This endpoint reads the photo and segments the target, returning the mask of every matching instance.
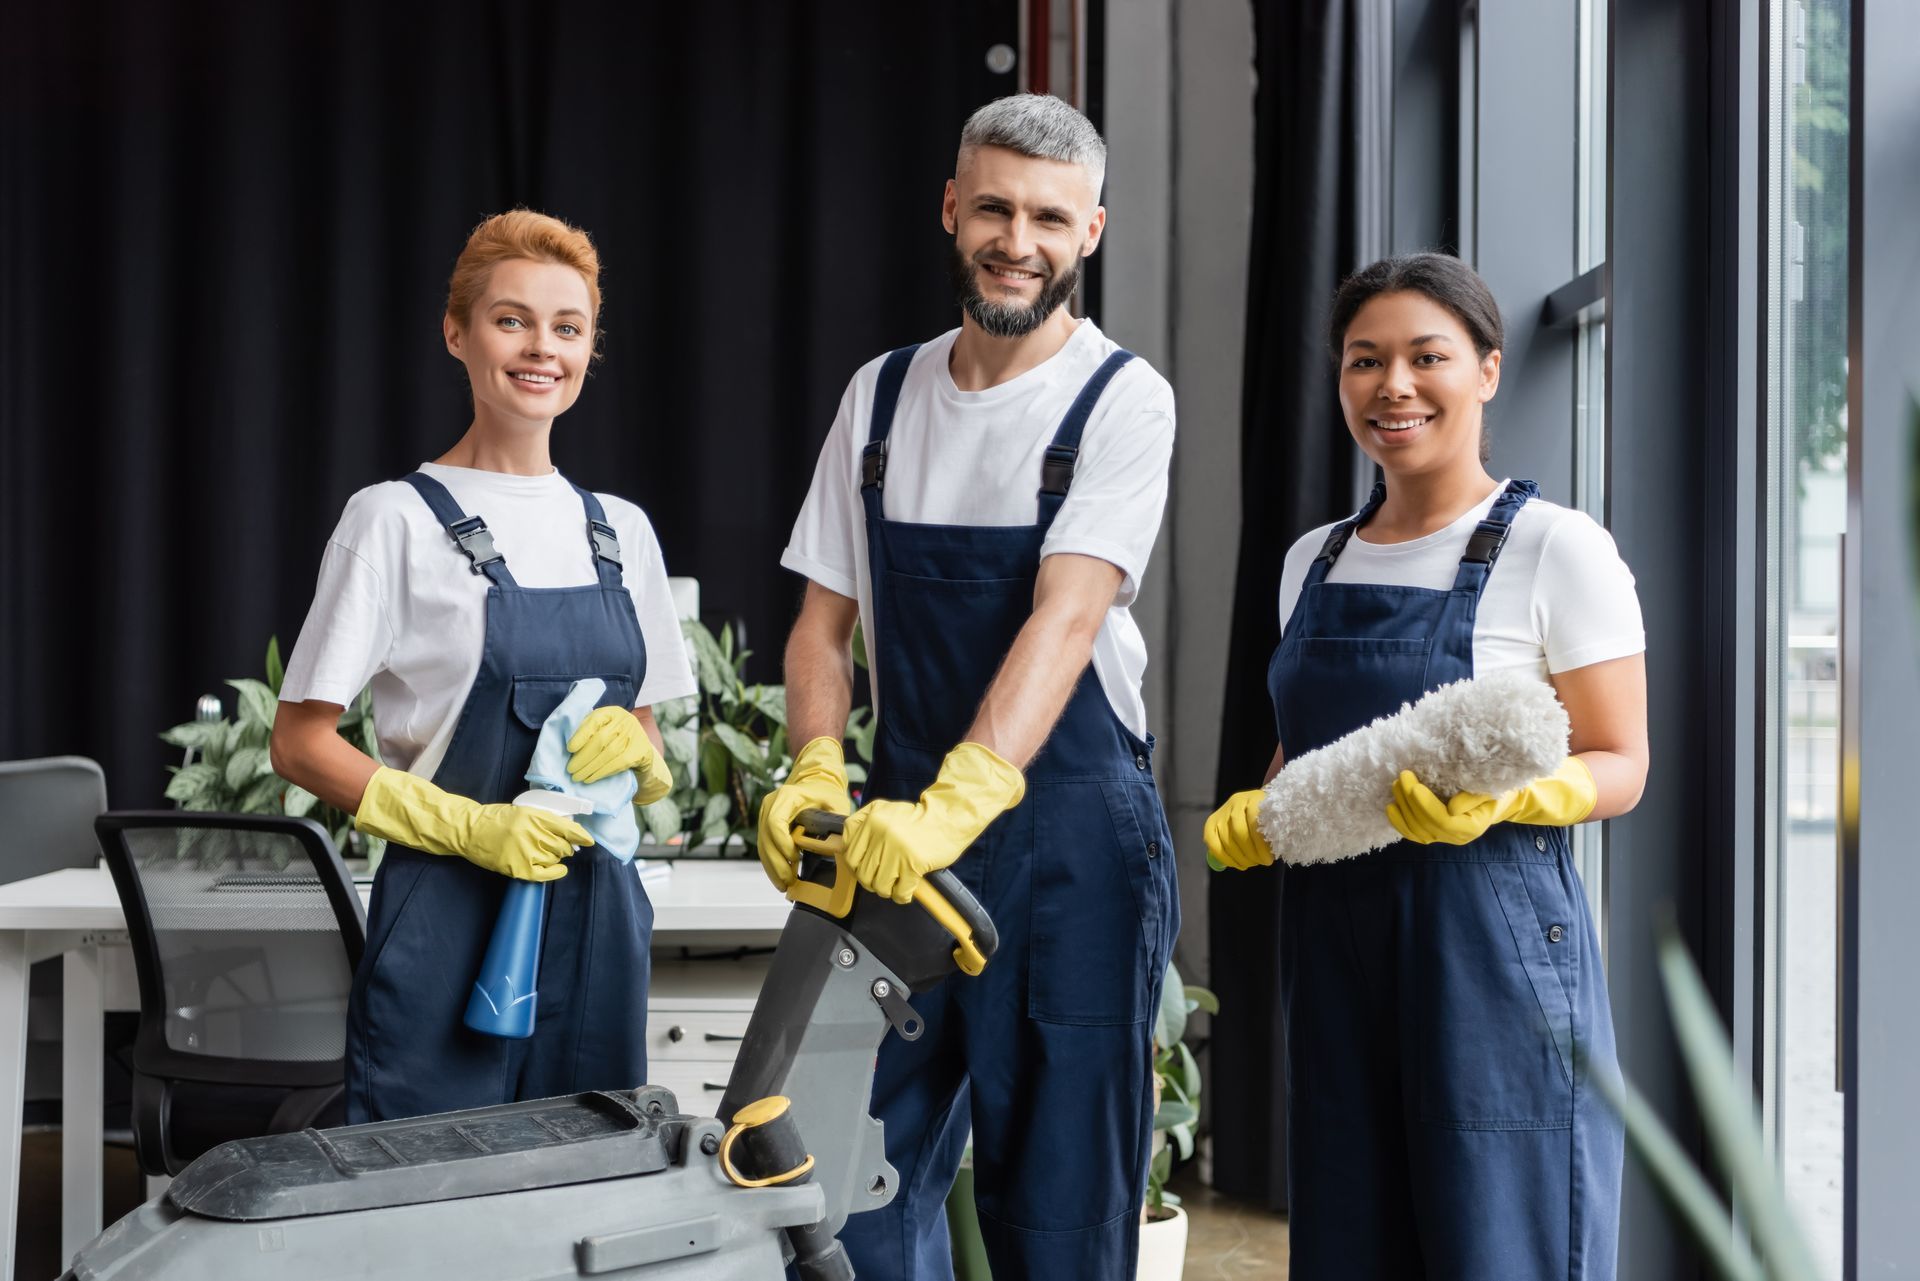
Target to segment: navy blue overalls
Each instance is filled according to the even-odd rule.
[[[1615,1070],[1613,1030],[1599,948],[1564,828],[1501,823],[1466,846],[1402,842],[1346,862],[1286,869],[1282,911],[1282,1006],[1288,1043],[1291,1275],[1298,1281],[1584,1281],[1614,1277],[1622,1158],[1622,1128],[1590,1083],[1590,1071]],[[1473,632],[1478,603],[1515,515],[1537,491],[1532,482],[1513,482],[1472,535],[1451,590],[1326,582],[1335,558],[1385,498],[1380,485],[1357,516],[1335,527],[1312,565],[1268,672],[1280,740],[1288,758],[1323,746],[1442,685],[1473,676]]]
[[[483,1035],[466,1028],[462,1017],[509,879],[457,857],[427,854],[390,843],[375,878],[365,952],[351,991],[346,1052],[348,1122],[395,1118],[596,1089],[629,1089],[646,1082],[645,1021],[653,911],[633,867],[590,845],[567,859],[568,875],[549,884],[535,1033],[522,1041]],[[634,606],[622,582],[618,542],[595,495],[576,486],[583,504],[582,538],[594,557],[598,581],[579,587],[527,589],[516,584],[480,518],[467,516],[440,482],[418,472],[406,477],[453,537],[445,572],[471,571],[488,577],[483,658],[433,783],[445,790],[484,803],[506,803],[521,792],[540,728],[577,679],[596,676],[607,683],[600,705],[630,707],[646,672],[646,651]]]
[[[956,976],[911,998],[927,1029],[915,1043],[890,1036],[881,1047],[872,1103],[902,1185],[888,1208],[851,1216],[841,1234],[860,1276],[904,1281],[953,1276],[943,1205],[971,1130],[977,1207],[992,1268],[999,1277],[1121,1281],[1134,1275],[1151,1122],[1150,1027],[1179,918],[1170,838],[1151,772],[1151,743],[1141,741],[1117,719],[1097,678],[1082,678],[1045,746],[1026,768],[1026,799],[993,824],[951,869],[989,911],[999,931],[1000,950],[979,977]],[[887,441],[900,388],[915,348],[892,352],[879,375],[863,477],[879,688],[879,731],[867,797],[913,799],[934,780],[945,753],[963,739],[1003,657],[1030,615],[1043,540],[1064,499],[1082,429],[1102,391],[1130,354],[1116,351],[1083,387],[1047,450],[1036,523],[1002,528],[889,521],[881,512]]]

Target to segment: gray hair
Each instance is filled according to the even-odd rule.
[[[984,146],[1002,147],[1028,157],[1058,161],[1083,166],[1088,172],[1097,201],[1103,183],[1107,149],[1098,131],[1080,111],[1056,96],[1043,94],[1020,94],[1000,98],[976,110],[963,126],[955,173],[965,171],[975,150]]]

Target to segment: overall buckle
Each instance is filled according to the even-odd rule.
[[[863,448],[861,464],[861,485],[862,489],[882,486],[886,466],[887,442],[884,438],[880,441],[871,443]]]
[[[1509,523],[1490,520],[1481,520],[1469,540],[1462,562],[1493,564],[1502,550],[1511,528]]]
[[[503,557],[498,551],[483,519],[477,516],[469,516],[448,526],[449,532],[461,551],[470,560],[472,573],[483,574],[486,565],[503,561]]]
[[[1068,492],[1074,475],[1077,457],[1077,447],[1066,445],[1051,445],[1045,450],[1041,493],[1045,494],[1063,496]]]
[[[588,525],[589,536],[596,556],[617,566],[622,564],[620,548],[616,532],[608,523],[589,518]]]

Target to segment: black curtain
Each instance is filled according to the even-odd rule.
[[[447,273],[470,228],[486,214],[527,204],[591,230],[605,261],[605,360],[554,434],[556,464],[578,481],[637,500],[655,520],[671,571],[700,578],[707,620],[744,619],[760,675],[771,677],[799,587],[776,563],[845,381],[865,359],[955,324],[937,207],[965,114],[1017,85],[985,68],[989,45],[1017,42],[1018,0],[938,5],[738,0],[701,5],[375,0],[263,5],[252,0],[71,0],[11,8],[0,52],[0,739],[0,758],[76,751],[103,761],[115,805],[157,804],[172,753],[155,734],[190,715],[196,696],[231,676],[256,675],[270,633],[290,648],[304,617],[322,547],[348,494],[440,454],[469,422],[463,369],[444,353],[439,322]]]
[[[1242,525],[1233,608],[1217,799],[1259,784],[1277,738],[1265,683],[1266,666],[1280,635],[1275,598],[1284,555],[1299,534],[1351,512],[1353,449],[1337,404],[1334,369],[1323,338],[1329,303],[1340,279],[1355,266],[1358,170],[1368,153],[1358,142],[1356,16],[1364,0],[1263,0],[1257,6],[1255,175],[1242,424]],[[1215,874],[1208,885],[1210,980],[1223,1012],[1212,1022],[1210,1112],[1234,1121],[1213,1126],[1213,1174],[1217,1189],[1280,1210],[1286,1208],[1285,1049],[1278,1004],[1279,906],[1284,872]]]

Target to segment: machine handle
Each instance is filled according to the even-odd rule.
[[[835,861],[835,879],[831,889],[796,877],[787,892],[790,901],[815,908],[836,919],[843,919],[852,908],[855,892],[861,887],[851,868],[837,856],[844,852],[845,816],[817,808],[800,812],[793,831],[796,846]],[[976,934],[981,932],[934,883],[935,877],[945,876],[944,871],[922,879],[912,897],[956,942],[953,959],[962,972],[976,976],[984,970],[988,958],[976,941]]]
[[[744,1035],[720,1034],[708,1032],[703,1035],[706,1042],[740,1042],[744,1040]]]

